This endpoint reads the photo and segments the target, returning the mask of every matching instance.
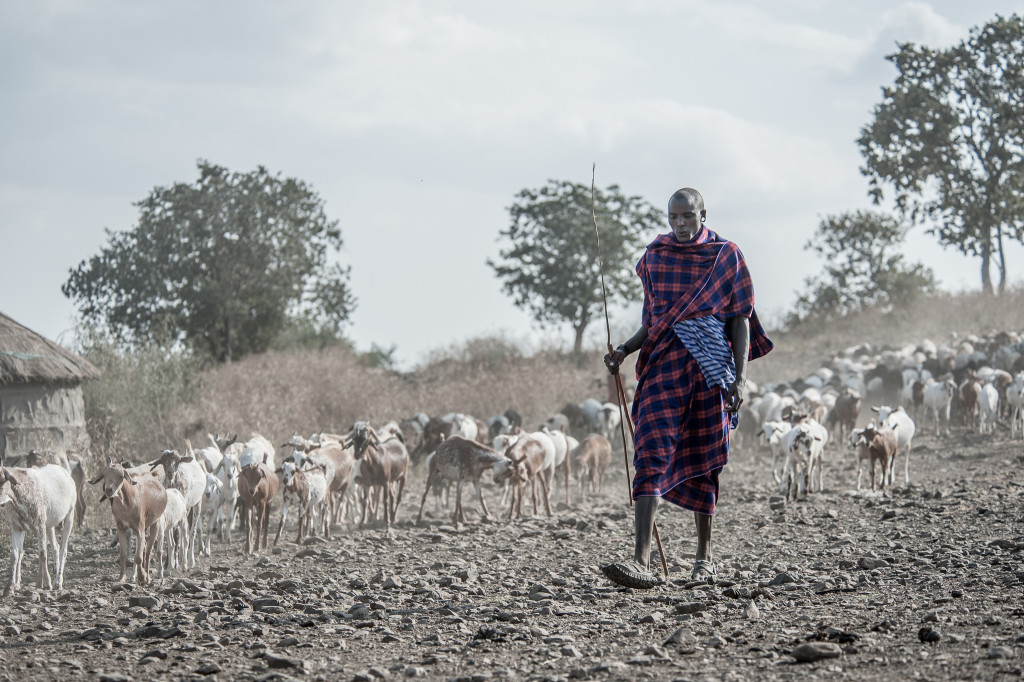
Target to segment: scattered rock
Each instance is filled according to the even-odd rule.
[[[196,673],[202,675],[211,675],[222,671],[221,666],[214,662],[203,662],[195,671]]]
[[[796,582],[796,578],[788,572],[780,572],[769,582],[769,586],[777,586]]]
[[[1004,646],[992,646],[988,651],[985,658],[992,659],[1005,659],[1012,658],[1014,654],[1013,648]]]
[[[936,630],[930,627],[921,627],[918,633],[918,639],[924,643],[934,643],[941,640],[941,634]]]
[[[880,568],[888,567],[889,563],[883,559],[868,557],[862,557],[857,560],[857,565],[864,570],[872,570]]]
[[[842,654],[842,649],[838,644],[830,642],[808,642],[795,647],[790,654],[799,662],[812,662],[825,659],[834,658],[839,658]]]
[[[743,613],[743,617],[749,620],[756,620],[760,618],[760,611],[757,606],[753,601],[749,601],[744,608]]]

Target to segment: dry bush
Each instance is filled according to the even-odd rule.
[[[483,337],[433,353],[414,371],[402,373],[363,366],[358,355],[342,347],[314,351],[270,352],[209,369],[203,376],[204,391],[188,418],[194,436],[210,431],[237,433],[241,439],[256,431],[274,440],[298,432],[305,435],[318,431],[346,431],[355,420],[366,419],[377,424],[423,412],[435,417],[455,410],[484,419],[511,408],[521,412],[527,425],[537,425],[569,401],[580,402],[587,397],[606,398],[605,374],[600,354],[591,353],[578,362],[570,356],[548,351],[526,356],[516,347],[496,337]]]

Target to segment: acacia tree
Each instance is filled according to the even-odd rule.
[[[585,330],[603,306],[598,255],[592,215],[591,187],[566,181],[549,180],[543,188],[522,190],[509,208],[510,226],[499,234],[507,244],[500,252],[500,261],[487,260],[501,281],[504,291],[513,297],[516,305],[529,311],[541,325],[569,323],[575,333],[574,352],[580,354]],[[593,205],[599,226],[606,287],[610,301],[636,301],[642,292],[632,269],[649,236],[665,223],[663,213],[638,196],[625,196],[616,184],[602,190],[595,190]]]
[[[823,274],[805,279],[805,291],[798,299],[789,320],[790,324],[811,318],[834,319],[874,305],[905,305],[921,294],[933,293],[936,288],[934,273],[924,265],[907,263],[902,254],[893,252],[904,239],[906,231],[895,218],[879,212],[859,211],[826,217],[822,220],[812,238],[805,244],[804,249],[815,252],[826,261]]]
[[[883,88],[883,101],[874,110],[874,120],[862,130],[859,143],[866,162],[861,171],[870,179],[870,193],[878,204],[886,187],[893,189],[896,206],[905,218],[930,225],[928,231],[939,238],[940,243],[981,259],[981,281],[984,292],[993,292],[990,270],[994,259],[999,273],[999,293],[1004,292],[1007,280],[1005,240],[1024,241],[1024,67],[1024,19],[1016,15],[1005,18],[998,16],[989,23],[971,31],[969,38],[946,51],[908,44],[900,44],[898,52],[887,57],[899,70],[894,86]]]
[[[262,166],[248,173],[237,173],[201,160],[197,182],[156,188],[136,205],[140,216],[133,230],[107,233],[109,243],[97,254],[73,268],[61,291],[75,301],[84,320],[107,330],[124,346],[183,343],[205,351],[220,362],[266,349],[277,334],[298,321],[337,333],[355,306],[348,283],[348,269],[328,260],[343,245],[338,223],[325,217],[322,198],[302,181],[271,174]]]

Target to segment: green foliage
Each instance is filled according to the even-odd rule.
[[[61,290],[75,302],[87,323],[104,326],[122,348],[140,348],[152,343],[169,347],[179,342],[221,361],[264,350],[297,319],[307,319],[320,331],[338,332],[355,305],[348,286],[348,269],[329,262],[329,256],[343,245],[337,222],[326,219],[321,198],[301,181],[270,174],[263,166],[243,175],[201,160],[196,183],[157,187],[137,205],[140,213],[136,227],[124,233],[107,232],[109,242],[99,253],[73,269]]]
[[[920,264],[908,264],[902,254],[892,252],[904,239],[906,231],[896,219],[879,212],[860,211],[825,217],[804,248],[816,253],[826,261],[822,275],[805,279],[805,291],[798,299],[787,323],[792,325],[811,318],[833,320],[872,306],[903,306],[922,295],[936,292],[936,282],[932,270]]]
[[[390,370],[394,370],[396,366],[396,360],[394,356],[397,350],[397,346],[393,345],[389,348],[385,348],[373,342],[370,349],[366,352],[359,355],[362,366]]]
[[[562,181],[549,180],[547,185],[539,189],[523,189],[509,208],[510,226],[499,234],[507,244],[500,252],[500,260],[488,262],[517,306],[528,310],[541,325],[569,322],[575,333],[574,353],[580,353],[583,333],[594,317],[602,314],[601,277],[592,214],[591,188],[585,185]],[[663,213],[638,196],[625,196],[615,184],[604,190],[596,190],[594,203],[600,236],[605,279],[609,302],[637,300],[642,293],[632,270],[649,236],[665,224]]]
[[[859,142],[866,163],[862,171],[870,180],[872,197],[880,203],[885,187],[892,187],[897,208],[909,219],[930,224],[929,231],[937,236],[941,243],[982,259],[982,290],[992,292],[990,265],[995,257],[1001,293],[1006,287],[1005,240],[1024,241],[1024,69],[1024,18],[1014,15],[1007,18],[997,16],[989,23],[971,31],[969,39],[944,51],[911,44],[899,45],[899,51],[888,58],[899,70],[894,86],[883,88],[883,101],[874,110],[874,120],[863,129]]]

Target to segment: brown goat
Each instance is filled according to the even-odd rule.
[[[365,422],[358,422],[353,430],[351,442],[355,449],[354,455],[356,460],[361,460],[360,474],[364,484],[368,489],[381,488],[383,494],[385,526],[389,527],[395,520],[403,491],[409,464],[409,456],[404,444],[398,437],[381,441],[372,426]],[[369,505],[364,505],[360,526],[367,521]],[[397,491],[392,491],[393,484],[397,486]]]
[[[862,432],[857,444],[860,451],[858,467],[858,481],[857,486],[860,490],[861,464],[864,460],[868,460],[870,464],[871,484],[872,490],[876,490],[875,465],[877,461],[881,466],[881,477],[880,486],[883,491],[887,484],[891,484],[891,471],[898,444],[895,429],[877,427],[873,424],[869,424]]]
[[[828,416],[826,425],[830,430],[835,428],[838,437],[834,441],[838,443],[846,442],[856,425],[862,406],[861,397],[852,389],[846,386],[840,393],[832,410]]]
[[[604,476],[611,459],[611,445],[608,439],[598,434],[590,434],[584,438],[576,449],[571,455],[574,459],[574,466],[578,477],[581,495],[584,491],[586,479],[589,479],[592,493],[597,495],[601,492]]]
[[[972,374],[960,385],[959,390],[963,412],[963,425],[973,430],[977,426],[978,414],[978,406],[977,401],[982,385],[977,376]]]
[[[509,478],[512,495],[508,514],[508,518],[512,518],[514,512],[521,519],[525,484],[530,481],[534,514],[538,514],[537,493],[537,485],[539,481],[547,515],[552,516],[546,479],[541,470],[544,464],[547,453],[543,445],[532,436],[524,435],[513,445],[507,449],[505,455],[510,461],[510,466],[496,478],[496,482]]]
[[[279,488],[279,478],[266,462],[243,467],[238,479],[238,491],[242,505],[246,534],[246,555],[268,546],[269,522],[271,503]],[[261,530],[263,534],[262,545],[260,539]]]
[[[123,582],[127,574],[128,530],[134,532],[136,539],[135,571],[137,584],[144,585],[151,583],[149,567],[152,550],[159,538],[160,519],[167,502],[166,490],[160,481],[153,475],[135,476],[127,471],[125,466],[116,463],[108,456],[106,464],[90,483],[95,484],[102,481],[103,493],[101,500],[110,499],[112,512],[115,518],[120,554],[118,582]]]

